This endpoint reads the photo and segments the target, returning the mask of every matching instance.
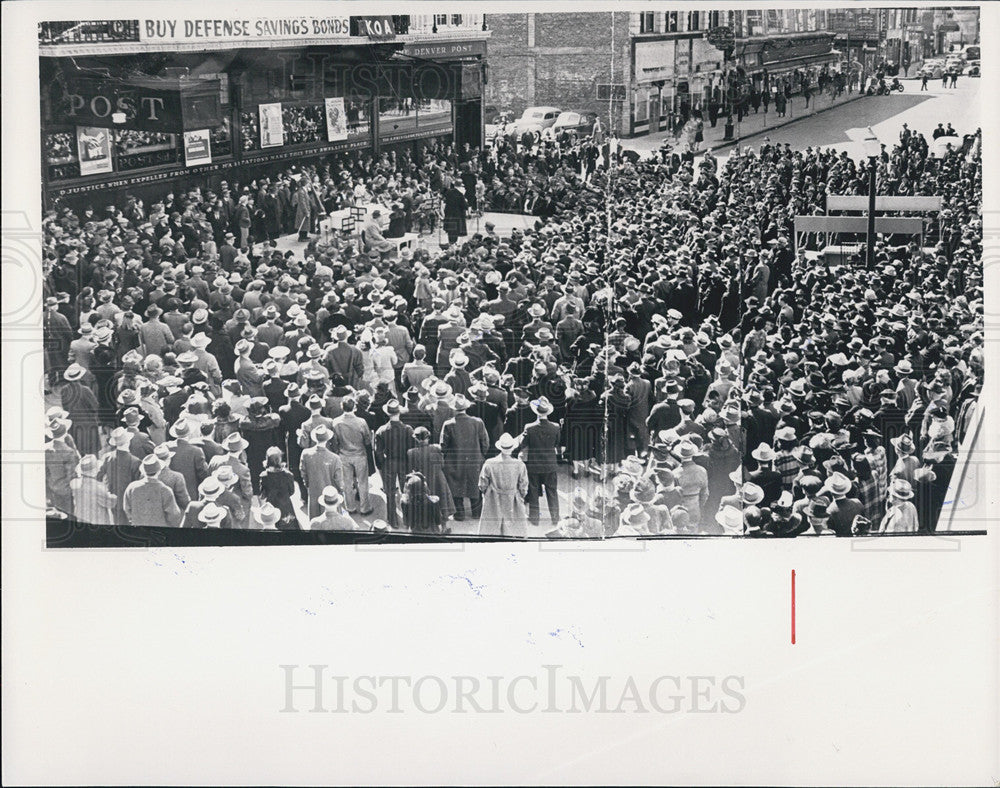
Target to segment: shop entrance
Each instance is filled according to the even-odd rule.
[[[482,147],[482,98],[477,98],[459,100],[455,102],[455,142],[460,150],[467,142],[471,148]]]

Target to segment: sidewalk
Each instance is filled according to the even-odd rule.
[[[801,119],[807,118],[832,108],[841,106],[861,97],[861,93],[856,91],[852,93],[845,93],[835,100],[831,99],[829,93],[815,94],[810,98],[809,109],[805,109],[805,99],[800,95],[793,96],[788,102],[785,117],[778,117],[772,101],[766,114],[762,105],[758,114],[752,111],[738,124],[734,115],[734,139],[725,140],[725,116],[720,116],[714,129],[706,119],[704,125],[704,138],[699,153],[709,150],[714,152],[731,146],[743,139],[770,129],[779,128]],[[672,133],[666,131],[644,136],[620,140],[624,149],[637,151],[644,156],[659,149],[665,140],[672,142],[675,138]]]

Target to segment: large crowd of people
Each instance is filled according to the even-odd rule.
[[[140,199],[98,210],[56,207],[44,219],[47,396],[46,491],[52,512],[103,525],[393,531],[591,538],[630,535],[836,536],[934,531],[961,441],[972,421],[982,381],[981,162],[977,132],[963,148],[936,159],[923,136],[907,130],[876,162],[880,194],[941,194],[945,205],[931,229],[936,245],[878,243],[874,260],[831,265],[808,244],[794,248],[793,216],[823,212],[827,194],[866,194],[869,165],[833,151],[773,145],[733,152],[722,165],[713,156],[623,155],[614,141],[542,142],[501,138],[486,152],[434,145],[409,154],[351,155],[267,178],[167,196],[147,209]],[[368,222],[366,234],[318,232],[324,215],[353,204],[384,204],[388,228]],[[500,236],[489,221],[479,233],[468,233],[468,212],[497,211],[534,216],[532,227]],[[449,240],[439,248],[400,249],[386,240],[439,223]],[[292,232],[306,241],[282,252],[275,240]]]

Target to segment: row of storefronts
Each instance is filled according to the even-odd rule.
[[[653,133],[682,124],[693,111],[702,110],[732,83],[738,73],[740,82],[755,90],[770,90],[787,84],[794,95],[806,81],[815,86],[819,72],[836,70],[840,67],[841,53],[834,48],[834,33],[822,31],[735,39],[727,57],[725,52],[708,41],[701,31],[633,40],[633,87],[631,99],[629,134],[634,135]]]
[[[221,180],[247,181],[298,162],[306,163],[340,151],[376,152],[438,139],[479,146],[482,139],[482,80],[488,32],[462,30],[462,37],[410,35],[396,17],[306,17],[286,20],[130,20],[48,23],[40,29],[40,80],[43,192],[47,203],[81,197],[110,202],[124,189],[134,194],[196,185],[211,186]]]

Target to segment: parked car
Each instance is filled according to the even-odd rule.
[[[553,125],[543,132],[543,136],[547,138],[554,138],[565,131],[574,137],[591,135],[597,118],[596,113],[588,112],[564,111],[559,114]]]
[[[946,63],[942,60],[926,60],[921,68],[918,72],[917,76],[922,78],[925,74],[932,79],[940,79],[946,71]]]
[[[967,61],[967,75],[973,77],[981,77],[981,61],[977,59]]]
[[[540,137],[542,131],[552,126],[561,112],[560,108],[548,106],[534,106],[526,108],[520,118],[514,121],[513,128],[519,136],[526,131],[537,132]]]

